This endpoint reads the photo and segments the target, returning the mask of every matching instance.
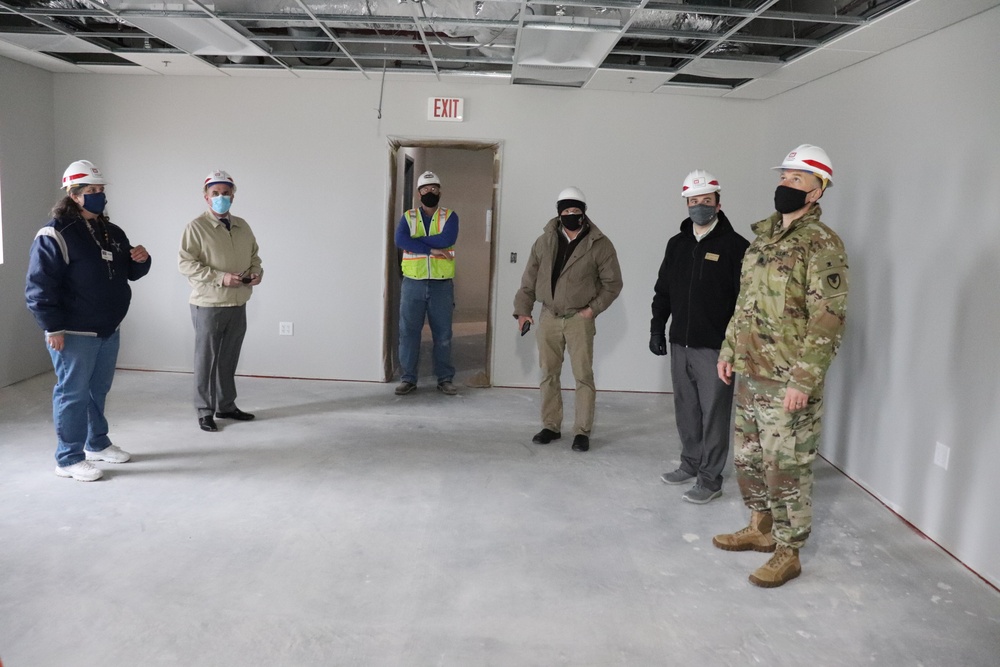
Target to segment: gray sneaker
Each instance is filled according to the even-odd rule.
[[[696,504],[706,504],[711,501],[722,496],[722,489],[713,491],[697,484],[682,495],[683,500]]]
[[[661,479],[665,484],[676,485],[682,484],[696,477],[696,475],[690,474],[679,468],[678,469],[661,475]]]

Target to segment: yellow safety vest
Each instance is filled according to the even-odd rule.
[[[401,264],[403,276],[416,280],[437,279],[452,279],[455,275],[454,246],[444,249],[450,258],[435,257],[428,254],[421,254],[404,251]],[[411,238],[437,235],[442,232],[451,213],[450,209],[438,208],[433,215],[430,226],[429,234],[425,233],[424,225],[419,212],[415,209],[407,210],[404,216],[408,224]]]

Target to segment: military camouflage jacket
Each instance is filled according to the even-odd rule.
[[[751,226],[756,237],[746,252],[742,265],[740,291],[735,312],[729,323],[719,359],[733,364],[735,372],[752,377],[777,380],[808,394],[819,394],[822,390],[825,374],[840,344],[845,323],[848,291],[848,271],[846,250],[839,236],[820,221],[821,208],[817,205],[787,228],[781,229],[782,215],[777,213]]]

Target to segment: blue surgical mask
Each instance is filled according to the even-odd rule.
[[[232,201],[232,196],[220,195],[211,198],[211,207],[214,212],[220,215],[226,214],[230,209]]]
[[[84,194],[84,201],[82,205],[84,209],[91,213],[99,215],[104,212],[106,205],[106,196],[104,192],[100,192],[96,193]]]

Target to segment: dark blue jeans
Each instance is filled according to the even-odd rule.
[[[62,352],[49,349],[57,379],[53,392],[53,416],[57,438],[56,462],[61,468],[85,460],[85,448],[94,451],[102,451],[112,444],[108,436],[108,423],[104,415],[105,401],[113,380],[120,342],[119,331],[106,338],[67,334]]]
[[[403,277],[401,289],[400,311],[399,356],[401,368],[401,380],[416,384],[418,377],[421,334],[425,318],[429,321],[433,342],[433,364],[438,383],[453,380],[455,369],[451,362],[452,318],[454,307],[454,288],[452,280],[415,280]]]

